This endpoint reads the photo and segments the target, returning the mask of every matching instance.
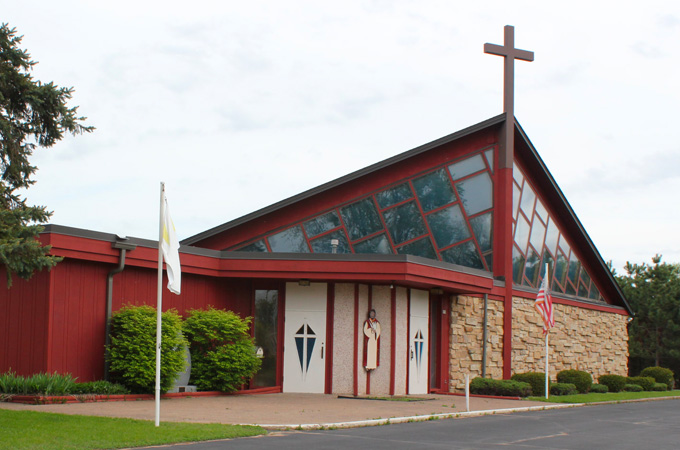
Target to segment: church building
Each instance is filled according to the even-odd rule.
[[[180,249],[183,291],[178,297],[163,289],[163,307],[186,311],[211,305],[253,317],[253,335],[264,356],[262,369],[245,387],[270,391],[398,395],[461,390],[465,374],[503,379],[519,372],[544,370],[542,320],[532,306],[548,265],[556,326],[550,331],[551,370],[580,369],[599,377],[602,373],[627,374],[627,319],[633,314],[614,278],[522,128],[515,123],[514,156],[508,184],[503,181],[499,150],[507,116],[503,114],[184,240]],[[70,373],[83,381],[103,378],[107,301],[114,312],[126,304],[156,304],[157,242],[49,224],[40,239],[65,260],[48,272],[39,272],[29,281],[15,280],[12,289],[0,285],[0,371]],[[380,335],[368,337],[378,323]],[[374,311],[373,327],[369,320],[369,311]],[[510,229],[510,241],[502,233]]]
[[[555,326],[550,332],[551,374],[567,368],[588,371],[595,378],[603,374],[628,375],[627,321],[634,315],[612,274],[523,129],[515,120],[512,104],[513,59],[533,60],[533,53],[515,49],[512,27],[505,27],[505,47],[487,44],[484,51],[505,57],[505,106],[502,114],[188,238],[181,245],[182,287],[180,296],[163,289],[163,309],[176,308],[180,314],[210,306],[252,317],[252,336],[264,362],[258,374],[243,385],[246,390],[265,392],[295,392],[362,395],[407,395],[461,391],[465,375],[507,379],[514,373],[544,370],[543,322],[533,305],[545,277],[554,303]],[[23,375],[41,372],[70,373],[83,382],[105,377],[104,353],[109,315],[125,305],[156,304],[158,242],[49,224],[39,239],[64,260],[49,272],[39,272],[29,281],[18,280],[7,290],[4,274],[0,274],[0,373],[11,370]]]

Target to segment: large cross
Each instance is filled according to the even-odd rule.
[[[534,56],[533,52],[514,48],[514,27],[507,24],[504,28],[504,46],[486,43],[484,46],[484,52],[504,57],[504,112],[506,114],[505,131],[501,145],[500,168],[511,168],[513,163],[514,143],[514,60],[517,59],[527,61],[534,61]]]

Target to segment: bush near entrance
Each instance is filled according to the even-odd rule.
[[[483,395],[509,396],[520,397],[526,397],[531,395],[531,385],[527,383],[510,380],[495,380],[486,378],[476,377],[470,383],[470,391],[472,394]]]
[[[602,384],[593,384],[590,389],[590,392],[593,393],[603,394],[609,392],[609,390],[607,386]]]
[[[192,358],[192,367],[190,383],[195,384],[199,390],[217,390],[225,392],[233,392],[255,375],[261,364],[261,360],[255,355],[253,339],[250,335],[250,329],[251,317],[242,319],[236,314],[230,311],[217,310],[210,306],[208,310],[191,310],[184,324],[184,329],[188,339]]]
[[[112,315],[111,326],[111,344],[109,348],[109,359],[111,380],[124,385],[134,393],[153,393],[155,389],[156,343],[156,308],[146,306],[126,306]],[[185,356],[184,351],[186,340],[182,332],[181,318],[175,309],[162,313],[161,378],[161,391],[166,392],[173,385],[179,373],[183,371],[185,366]]]
[[[644,391],[651,391],[653,387],[656,382],[654,378],[646,376],[640,376],[636,377],[628,377],[627,382],[629,384],[633,384],[641,386]]]
[[[600,384],[605,385],[608,387],[609,392],[618,392],[622,391],[627,383],[627,377],[622,376],[618,375],[608,374],[606,375],[601,375],[598,380]]]
[[[525,382],[530,384],[532,389],[532,396],[545,396],[545,374],[538,372],[527,372],[525,373],[519,373],[512,375],[511,379],[516,381]]]
[[[563,370],[557,374],[557,379],[558,383],[570,383],[575,385],[579,393],[587,393],[590,389],[593,383],[592,376],[588,372],[576,370]]]
[[[646,368],[641,371],[640,376],[647,377],[651,377],[655,379],[657,383],[666,383],[668,390],[672,390],[674,383],[674,374],[672,370],[665,368],[656,366]]]
[[[571,383],[554,383],[550,385],[550,394],[558,396],[565,395],[573,395],[578,393],[578,390],[575,384]]]

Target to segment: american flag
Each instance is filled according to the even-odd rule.
[[[546,271],[546,275],[544,278],[537,296],[534,306],[541,316],[544,323],[543,328],[543,333],[545,334],[555,325],[554,318],[554,314],[552,300],[547,281],[548,276]]]

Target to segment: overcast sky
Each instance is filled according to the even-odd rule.
[[[568,2],[371,1],[116,1],[39,0],[4,3],[0,18],[25,35],[22,45],[38,63],[33,75],[38,79],[76,88],[72,102],[97,130],[88,136],[69,137],[48,150],[37,150],[32,161],[38,166],[37,183],[27,191],[29,203],[45,205],[54,212],[52,223],[151,239],[157,239],[159,183],[164,180],[180,240],[336,178],[502,113],[502,58],[482,53],[484,42],[503,44],[503,25],[514,25],[516,47],[535,52],[535,62],[516,62],[515,113],[605,260],[611,260],[620,271],[626,261],[647,262],[658,252],[669,262],[680,262],[680,111],[680,1],[572,1]]]

